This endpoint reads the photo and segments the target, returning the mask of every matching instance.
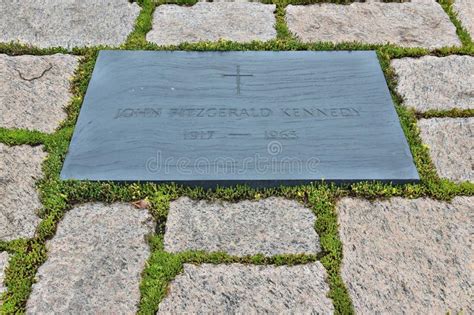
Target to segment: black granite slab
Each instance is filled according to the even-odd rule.
[[[398,183],[416,182],[419,178],[381,69],[374,51],[336,52],[163,52],[141,51],[101,51],[94,70],[61,174],[62,179],[127,182],[134,181],[172,182],[210,187],[245,183],[257,187],[299,184],[320,180],[339,183],[373,180]]]

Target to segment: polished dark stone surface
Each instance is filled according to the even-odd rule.
[[[90,82],[61,175],[62,179],[127,182],[133,181],[172,182],[209,187],[243,184],[259,187],[299,184],[320,180],[339,183],[373,180],[398,183],[416,182],[419,178],[375,52],[370,51],[338,52],[166,52],[140,51],[101,51]]]

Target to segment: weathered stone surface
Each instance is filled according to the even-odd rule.
[[[4,284],[5,275],[5,271],[7,267],[9,256],[7,252],[0,252],[0,298],[3,292],[4,293],[7,289]],[[0,301],[0,306],[2,303],[0,299]]]
[[[311,210],[294,201],[273,197],[258,201],[244,201],[237,203],[197,201],[184,197],[171,203],[164,236],[165,250],[172,252],[176,252],[188,250],[223,251],[233,255],[246,255],[263,254],[269,256],[279,254],[297,254],[301,253],[314,254],[320,251],[319,238],[314,229],[315,217]]]
[[[453,6],[454,10],[455,10],[460,21],[463,26],[470,34],[473,39],[474,37],[474,3],[470,0],[455,0]]]
[[[35,182],[42,176],[41,167],[42,162],[47,155],[40,146],[32,147],[26,145],[10,147],[0,143],[0,240],[12,240],[18,238],[30,238],[34,236],[35,229],[40,220],[36,213],[41,206],[35,186]]]
[[[53,132],[66,117],[66,113],[63,108],[67,105],[71,98],[70,87],[70,81],[78,62],[78,57],[67,55],[56,54],[49,56],[15,56],[0,55],[0,79],[2,83],[0,98],[0,127],[33,129],[49,133]]]
[[[433,109],[440,110],[447,110],[456,108],[461,109],[465,109],[474,108],[474,57],[451,55],[453,56],[443,57],[426,56],[421,58],[405,58],[392,60],[391,65],[394,69],[398,78],[397,91],[404,99],[406,105],[412,107],[421,112]]]
[[[199,266],[185,264],[183,273],[177,276],[175,280],[170,284],[168,295],[160,304],[158,314],[283,314],[328,314],[333,313],[333,306],[331,300],[326,297],[329,287],[325,281],[326,273],[322,265],[318,262],[310,264],[293,266],[262,266],[235,264],[229,265],[214,265],[206,264]]]
[[[41,313],[110,314],[127,314],[136,313],[140,295],[139,288],[140,275],[150,252],[145,236],[154,231],[148,210],[139,210],[127,204],[118,203],[109,205],[98,203],[91,203],[78,206],[68,212],[60,223],[53,239],[47,242],[48,260],[38,269],[37,278],[27,304],[27,312],[33,314]]]
[[[153,21],[153,28],[147,35],[147,40],[160,45],[173,45],[185,42],[193,43],[201,41],[217,41],[221,39],[229,40],[239,42],[250,42],[254,40],[266,41],[276,37],[276,30],[274,29],[275,19],[273,12],[275,9],[275,5],[267,5],[259,3],[232,3],[228,2],[212,3],[200,2],[191,7],[187,7],[174,5],[162,5],[156,8]]]
[[[421,137],[424,144],[428,145],[431,158],[437,170],[439,176],[450,179],[456,182],[467,181],[474,181],[474,118],[436,118],[434,119],[421,119],[418,123],[421,133]]]
[[[124,42],[129,34],[133,29],[136,18],[140,12],[140,8],[137,3],[131,3],[126,0],[83,0],[79,1],[71,0],[31,0],[27,1],[17,0],[0,0],[0,42],[17,41],[21,43],[33,45],[41,48],[60,46],[68,48],[101,45],[118,45]]]
[[[299,37],[303,42],[316,42],[323,41],[338,43],[356,41],[364,43],[377,44],[391,43],[407,47],[417,47],[436,48],[461,44],[456,34],[456,29],[447,16],[440,5],[434,1],[426,1],[424,2],[394,3],[354,3],[350,5],[320,4],[308,6],[299,6],[289,5],[286,10],[286,18],[289,30]]]
[[[449,311],[454,314],[461,310],[466,314],[473,314],[472,296],[474,281],[472,274],[473,248],[472,227],[474,223],[473,197],[456,197],[451,204],[428,199],[411,200],[400,198],[394,198],[384,201],[373,201],[345,198],[339,201],[337,206],[343,250],[342,276],[348,288],[357,313],[365,314],[445,314]]]

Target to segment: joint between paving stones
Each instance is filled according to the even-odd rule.
[[[466,109],[462,110],[458,109],[452,109],[450,110],[431,110],[424,112],[416,112],[416,115],[417,119],[441,118],[461,118],[474,117],[474,109]]]
[[[290,50],[315,50],[366,49],[377,49],[392,45],[369,45],[361,43],[343,43],[334,45],[330,43],[315,43],[303,44],[289,32],[284,16],[286,6],[290,4],[296,5],[301,4],[329,3],[342,4],[349,4],[359,1],[334,0],[330,1],[308,0],[298,0],[294,1],[288,0],[280,0],[264,1],[261,3],[271,3],[277,6],[275,13],[276,21],[277,39],[266,42],[257,42],[244,44],[240,44],[223,41],[224,46],[232,46],[227,49],[224,47],[219,49],[220,43],[211,43],[203,42],[195,44],[185,44],[166,46],[160,46],[145,41],[146,34],[151,28],[151,21],[153,17],[153,11],[157,6],[170,3],[180,5],[188,5],[198,3],[195,0],[159,1],[145,0],[137,1],[141,8],[141,10],[135,22],[135,26],[133,30],[129,35],[126,41],[122,46],[117,48],[104,46],[80,48],[75,47],[68,51],[60,47],[42,49],[15,43],[0,43],[0,51],[9,54],[32,54],[39,55],[57,53],[57,52],[78,54],[93,49],[119,49],[174,50],[250,50],[254,49],[261,50],[275,50],[270,46],[277,46],[278,51],[286,48],[284,44],[282,48],[280,43],[274,41],[291,40]],[[445,47],[432,50],[437,55],[444,55],[456,53],[474,55],[474,49],[469,33],[465,31],[452,8],[452,0],[438,0],[444,10],[456,27],[456,31],[462,42],[462,47],[458,48],[454,47]],[[383,1],[386,2],[405,2],[403,1]],[[421,55],[428,55],[430,52],[425,52]],[[207,49],[200,48],[204,45]]]
[[[48,205],[44,207],[50,207],[50,211],[46,211],[47,216],[43,220],[40,225],[38,234],[39,234],[38,238],[39,242],[34,240],[28,242],[29,251],[22,252],[18,254],[18,259],[15,254],[12,259],[13,264],[17,260],[26,259],[23,257],[30,257],[38,255],[44,259],[45,259],[45,256],[39,255],[45,251],[44,245],[44,241],[48,239],[54,235],[54,227],[61,218],[62,217],[61,213],[63,213],[66,209],[71,207],[71,204],[64,202],[63,206],[59,207],[59,210],[55,210],[56,206],[48,202],[48,200],[43,200],[43,203]],[[85,186],[86,191],[83,196],[84,200],[79,199],[75,201],[102,201],[105,199],[110,202],[116,199],[105,195],[99,196],[95,195],[94,191],[98,191],[103,190],[104,186],[93,184],[85,184],[75,183],[75,185],[81,186]],[[58,164],[54,169],[56,170],[52,172],[57,174],[56,175],[52,174],[48,166],[46,166],[45,174],[50,174],[54,180],[51,184],[58,185],[59,189],[57,188],[52,191],[47,192],[51,187],[47,184],[42,187],[43,193],[46,189],[46,192],[42,194],[52,196],[52,192],[59,193],[61,194],[61,189],[69,190],[61,184],[57,182],[57,179],[54,179],[59,171],[60,166],[61,158],[55,159]],[[205,258],[199,258],[205,262],[211,262],[216,259],[216,255],[219,257],[219,254],[209,254],[209,256],[205,256]],[[123,199],[128,200],[134,200],[137,198],[143,197],[145,195],[139,194],[134,193]],[[11,271],[7,277],[7,286],[12,287],[11,282],[16,283],[10,279],[10,277],[14,277],[18,274]],[[206,197],[206,193],[199,190],[189,195],[196,197]],[[190,259],[188,255],[188,260],[183,260],[182,264],[187,261],[190,262],[196,262],[197,258],[197,254],[191,254],[187,253],[192,257]],[[82,99],[82,95],[77,94],[83,94],[86,90],[80,89],[75,91],[75,95],[78,99]],[[238,197],[231,197],[231,200],[235,198],[239,199],[243,197],[247,198],[252,195],[248,193],[250,191],[244,191],[244,196]],[[221,191],[221,195],[217,194],[217,197],[224,197],[224,199],[228,198],[225,192],[231,192],[225,189],[223,194]],[[386,194],[385,187],[391,187],[382,185],[383,193],[377,192],[382,196]],[[87,80],[91,77],[87,75],[81,77],[80,81]],[[141,185],[132,185],[132,190],[140,189]],[[356,195],[360,194],[356,191],[364,184],[360,184],[358,188],[352,191]],[[83,65],[84,64],[93,65],[93,61],[84,61]],[[63,150],[67,149],[67,144],[68,140],[67,138],[62,149]],[[248,258],[246,259],[255,260],[261,259],[257,256],[258,257]],[[322,260],[327,256],[321,255],[318,259]],[[9,303],[8,296],[7,294],[7,302],[5,307],[8,307]],[[312,259],[312,257],[303,257],[304,260]],[[227,257],[223,257],[231,261],[234,259]],[[365,187],[370,190],[371,184]],[[72,192],[74,184],[69,192],[75,195]],[[395,194],[403,195],[403,192],[399,192]],[[74,111],[78,112],[79,108],[78,106]],[[79,86],[86,86],[86,84],[79,84]],[[32,277],[34,277],[34,273],[30,276],[32,282]],[[109,184],[111,189],[114,185],[113,184]],[[59,153],[54,152],[53,156]],[[45,162],[46,165],[51,162]],[[270,194],[275,193],[273,190]],[[122,190],[126,187],[121,187]],[[91,71],[92,67],[88,70]],[[333,256],[339,256],[333,254]],[[421,195],[423,194],[415,193]],[[328,268],[328,273],[330,271]],[[10,291],[15,291],[15,289]],[[188,189],[188,193],[190,192]],[[362,195],[364,194],[362,191]],[[88,191],[86,190],[91,189]],[[50,155],[51,158],[51,152]]]
[[[467,30],[463,26],[461,22],[458,18],[457,13],[453,9],[453,0],[436,0],[442,7],[456,28],[456,32],[463,46],[472,50],[474,50],[474,44],[472,40],[471,36]]]
[[[295,255],[279,255],[273,256],[255,255],[240,257],[229,255],[223,252],[188,251],[176,253],[169,253],[164,250],[163,238],[170,202],[178,197],[186,196],[186,189],[189,197],[205,197],[209,200],[222,199],[213,197],[211,193],[196,188],[193,192],[185,188],[181,194],[164,195],[160,193],[150,200],[155,209],[152,213],[157,222],[157,235],[150,240],[151,254],[140,285],[142,293],[139,310],[139,314],[151,314],[156,312],[160,303],[165,296],[167,286],[183,269],[184,263],[201,264],[209,263],[214,264],[225,264],[238,263],[258,265],[277,265],[275,266],[305,264],[317,261],[322,263],[328,274],[326,281],[330,287],[329,296],[332,300],[337,313],[352,314],[354,310],[346,288],[342,281],[340,274],[340,266],[342,255],[342,245],[339,239],[337,229],[337,220],[335,212],[335,204],[326,199],[331,197],[329,190],[322,189],[325,196],[311,196],[306,192],[298,191],[298,188],[292,188],[293,192],[287,192],[293,197],[311,208],[316,215],[315,230],[321,238],[322,251],[316,255],[299,254]],[[243,197],[258,199],[268,196],[278,194],[274,189],[270,192],[265,193],[253,192]],[[233,201],[242,200],[234,195],[229,199]],[[224,189],[223,194],[227,190],[230,194],[231,189]],[[162,266],[156,271],[157,264]],[[254,190],[246,190],[247,194]]]

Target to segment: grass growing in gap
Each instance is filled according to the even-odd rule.
[[[454,1],[452,0],[438,0],[438,2],[443,8],[456,28],[456,32],[462,43],[464,47],[469,47],[472,49],[474,45],[473,44],[472,39],[469,33],[462,25],[460,21],[457,17],[457,13],[454,11],[453,7]]]
[[[474,184],[468,183],[457,184],[438,177],[429,156],[427,148],[422,144],[416,122],[419,117],[473,117],[473,110],[431,111],[421,114],[405,107],[400,96],[395,91],[396,80],[390,65],[390,59],[408,57],[419,57],[427,55],[444,56],[455,54],[474,56],[474,49],[472,40],[457,18],[452,8],[452,0],[438,0],[455,26],[463,47],[448,47],[431,51],[424,49],[404,48],[391,45],[373,45],[357,43],[323,43],[303,44],[289,32],[285,22],[285,7],[289,4],[307,4],[325,2],[347,4],[351,1],[287,0],[263,1],[276,4],[276,21],[277,39],[266,42],[255,42],[244,44],[226,41],[185,44],[165,47],[146,42],[145,36],[152,26],[152,14],[157,5],[168,3],[183,5],[193,5],[195,0],[158,1],[138,0],[142,9],[135,26],[126,43],[119,47],[93,47],[68,50],[63,48],[42,49],[14,43],[0,43],[0,52],[12,55],[45,55],[57,53],[70,53],[83,56],[72,84],[73,97],[66,110],[68,117],[54,134],[48,134],[30,130],[0,128],[0,142],[10,145],[43,145],[49,154],[43,165],[44,178],[39,181],[38,186],[43,207],[40,212],[41,221],[33,239],[20,239],[12,241],[0,241],[0,250],[9,252],[11,256],[5,279],[8,292],[4,294],[0,313],[25,313],[25,307],[38,268],[47,258],[46,241],[54,236],[58,222],[74,204],[92,201],[113,202],[118,201],[129,202],[146,198],[151,202],[150,210],[157,224],[156,235],[150,236],[149,241],[152,252],[145,269],[140,287],[141,292],[140,313],[150,314],[156,312],[159,303],[166,293],[167,284],[182,270],[183,263],[231,263],[236,262],[258,264],[294,265],[319,260],[327,270],[330,289],[329,295],[338,314],[353,314],[353,308],[349,295],[340,275],[342,256],[342,244],[339,238],[335,205],[338,198],[349,196],[373,199],[400,196],[411,198],[428,197],[447,201],[457,195],[474,195]],[[199,188],[188,188],[175,185],[160,185],[139,183],[126,185],[107,183],[60,181],[59,174],[99,49],[188,50],[198,51],[257,50],[376,50],[404,131],[422,180],[417,184],[399,186],[377,183],[361,183],[337,187],[319,183],[304,186],[257,190],[244,186],[232,188],[219,188],[212,191]],[[223,253],[188,252],[176,254],[166,253],[163,249],[164,228],[170,202],[183,195],[195,199],[238,201],[244,199],[256,200],[273,195],[299,200],[312,208],[317,217],[315,228],[320,237],[322,253],[316,256],[306,255],[295,255],[234,257]]]
[[[447,117],[456,118],[469,117],[473,117],[474,115],[474,109],[453,109],[449,110],[443,110],[445,111],[437,110],[429,110],[425,112],[416,112],[417,119],[418,118],[440,118]]]

